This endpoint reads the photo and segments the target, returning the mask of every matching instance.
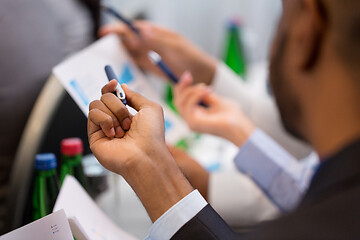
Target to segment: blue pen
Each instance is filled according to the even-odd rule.
[[[127,102],[125,93],[122,88],[119,82],[118,82],[114,94],[115,95],[122,101],[124,105],[127,105]],[[117,77],[112,68],[110,65],[106,65],[105,67],[105,71],[109,81],[110,81],[114,79],[118,80]]]
[[[140,31],[133,25],[131,21],[127,19],[122,16],[116,11],[112,8],[101,4],[101,7],[106,11],[123,22],[133,31],[138,35],[140,35]]]
[[[176,84],[180,81],[179,80],[175,75],[164,62],[159,54],[153,51],[149,51],[148,54],[149,59],[153,64],[158,66],[168,77],[174,84]]]
[[[165,64],[162,60],[160,55],[153,51],[150,51],[148,54],[148,56],[150,60],[153,64],[158,66],[176,85],[179,81],[179,80],[170,70]],[[208,108],[208,104],[207,106],[204,102],[200,102],[199,105],[203,107]]]
[[[152,50],[151,49],[148,53],[149,58],[152,63],[160,68],[164,74],[166,74],[171,81],[176,84],[179,80],[178,78],[164,62],[159,54]],[[131,21],[127,19],[122,16],[112,8],[107,6],[101,5],[102,8],[123,22],[135,33],[141,38],[139,29],[136,28]]]
[[[162,59],[160,55],[156,52],[152,50],[151,49],[148,53],[148,57],[151,62],[155,65],[158,66],[161,71],[175,84],[179,83],[179,79],[165,63]],[[131,21],[125,18],[112,8],[104,5],[100,6],[109,13],[116,17],[118,19],[126,24],[132,31],[138,35],[141,40],[140,30],[135,27]],[[208,107],[205,103],[201,102],[199,104],[204,107],[206,108]]]

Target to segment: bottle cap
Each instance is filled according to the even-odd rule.
[[[237,28],[242,26],[243,24],[243,20],[242,18],[238,16],[235,16],[233,17],[228,20],[228,25],[227,23],[228,28]]]
[[[64,155],[74,156],[75,155],[84,153],[83,152],[83,144],[81,139],[79,138],[66,138],[68,139],[63,139],[61,142],[61,153]]]
[[[57,167],[57,163],[56,156],[52,153],[43,153],[41,154],[37,154],[35,157],[35,169],[40,170],[45,170],[43,171],[55,169]]]

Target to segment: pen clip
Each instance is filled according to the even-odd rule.
[[[116,95],[120,100],[124,100],[126,97],[125,98],[125,93],[122,88],[120,84],[118,82],[118,84],[115,91]]]

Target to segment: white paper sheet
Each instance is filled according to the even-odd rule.
[[[166,133],[166,139],[169,144],[174,144],[190,132],[186,124],[166,106],[157,92],[149,83],[145,77],[135,65],[127,53],[117,35],[110,35],[103,38],[61,63],[53,69],[53,74],[57,77],[74,100],[87,117],[89,104],[92,100],[100,99],[101,95],[101,89],[108,81],[104,69],[105,65],[111,65],[118,76],[120,83],[127,83],[130,88],[140,93],[150,99],[162,105],[164,109]]]
[[[68,218],[68,221],[73,235],[76,239],[77,240],[87,240],[91,238],[87,235],[87,234],[85,230],[81,225],[80,223],[75,216],[73,217]]]
[[[0,237],[1,240],[22,240],[27,239],[48,240],[73,240],[73,238],[67,218],[65,214],[64,210],[59,210],[47,216],[6,234]]]
[[[121,229],[108,218],[91,198],[74,177],[68,175],[65,179],[55,205],[54,210],[55,212],[59,209],[64,209],[67,217],[70,218],[76,217],[78,222],[91,240],[135,240],[135,238]]]

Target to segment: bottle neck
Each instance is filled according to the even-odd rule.
[[[71,155],[73,156],[67,155],[63,155],[63,163],[65,163],[71,166],[75,166],[80,165],[82,160],[82,155],[80,154],[76,154],[78,155]]]
[[[36,170],[37,175],[44,177],[49,177],[53,176],[57,174],[56,171],[56,169],[51,169],[49,170]]]

